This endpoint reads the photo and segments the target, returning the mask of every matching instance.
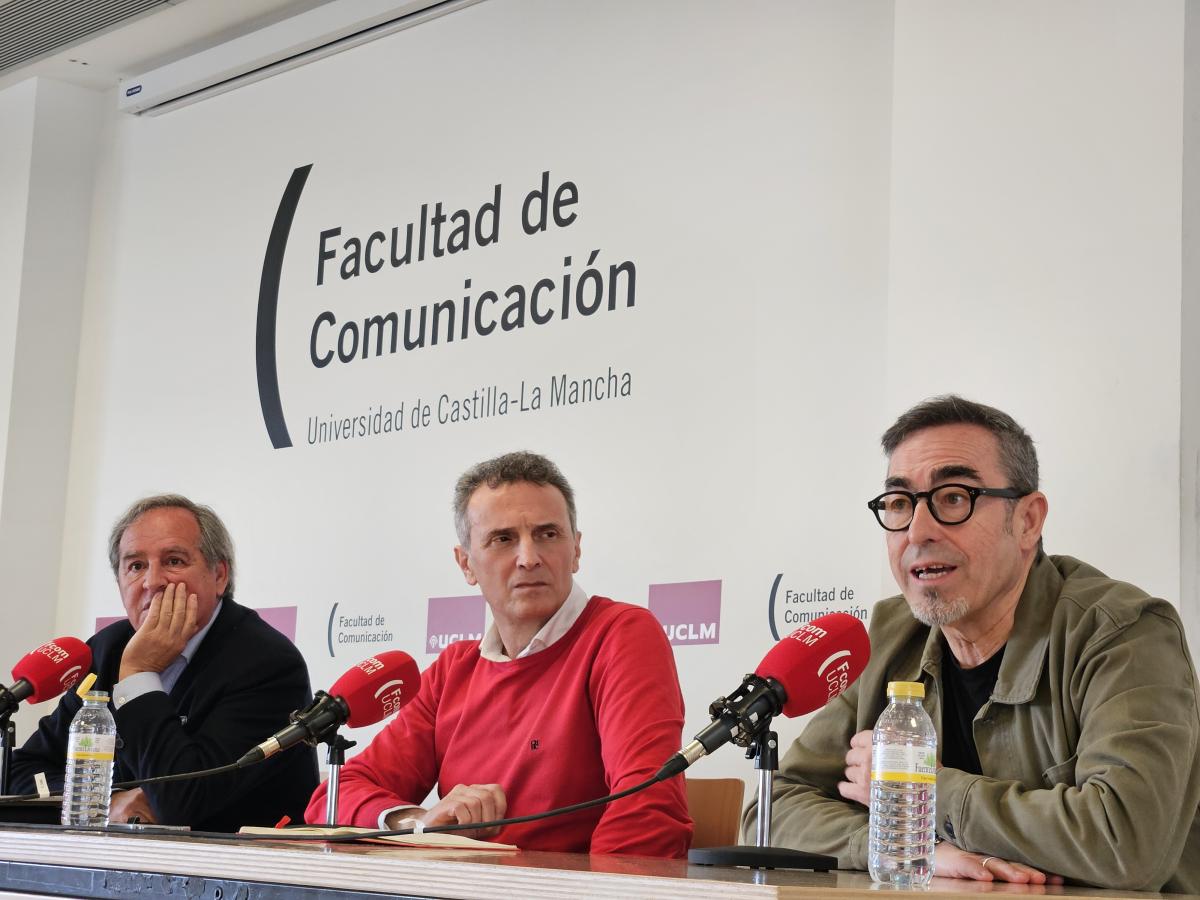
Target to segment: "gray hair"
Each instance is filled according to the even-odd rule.
[[[1000,461],[1009,481],[1007,486],[1029,494],[1038,490],[1039,480],[1038,459],[1032,438],[1011,416],[995,408],[965,399],[957,395],[947,394],[926,399],[903,413],[882,436],[881,443],[886,455],[890,457],[899,445],[915,432],[940,425],[969,424],[984,428],[997,438]]]
[[[467,506],[472,495],[483,484],[493,489],[510,483],[529,482],[540,486],[549,485],[558,489],[565,500],[569,516],[569,522],[572,533],[576,532],[576,512],[573,490],[557,466],[546,457],[527,451],[515,451],[481,462],[465,472],[456,483],[453,505],[456,529],[460,544],[464,547],[469,546],[470,528],[467,518]]]
[[[165,508],[178,508],[190,512],[196,520],[200,534],[199,550],[209,566],[215,568],[219,562],[225,562],[227,570],[227,585],[220,599],[231,600],[234,595],[234,574],[235,568],[233,542],[224,524],[210,507],[195,503],[182,495],[174,494],[164,494],[144,498],[133,503],[114,524],[110,533],[108,551],[109,559],[114,575],[118,575],[120,559],[120,544],[126,530],[140,517],[151,510]]]

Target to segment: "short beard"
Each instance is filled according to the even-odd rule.
[[[909,603],[911,612],[917,620],[928,626],[944,626],[958,621],[968,613],[969,607],[966,598],[944,599],[936,588],[928,588],[922,590],[922,595]]]

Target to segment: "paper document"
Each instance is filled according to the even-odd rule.
[[[515,845],[483,841],[452,833],[424,833],[396,836],[379,836],[363,839],[368,841],[414,847],[506,851],[520,849]],[[285,828],[243,826],[238,833],[271,836],[285,841],[291,836],[321,835],[338,836],[368,833],[377,829],[344,826],[332,827],[311,825]]]

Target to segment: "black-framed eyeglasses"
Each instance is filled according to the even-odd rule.
[[[1027,496],[1029,492],[1011,488],[984,488],[948,482],[929,491],[914,492],[903,490],[892,490],[879,495],[866,503],[868,508],[873,511],[880,525],[887,531],[902,531],[908,528],[914,517],[917,503],[924,499],[934,519],[944,525],[956,525],[967,521],[973,513],[976,501],[980,496],[1016,499]]]

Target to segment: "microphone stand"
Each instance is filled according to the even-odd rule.
[[[318,740],[328,745],[327,762],[329,766],[329,775],[327,787],[326,817],[328,826],[333,827],[337,826],[340,785],[340,771],[345,762],[345,750],[355,746],[356,742],[347,740],[334,728],[332,732],[328,732]]]
[[[12,714],[19,708],[19,702],[8,687],[0,687],[0,795],[8,795],[12,752],[16,745],[15,726],[11,719]]]
[[[8,796],[12,753],[16,743],[15,730],[15,725],[11,720],[9,713],[5,713],[0,724],[0,795]]]
[[[756,844],[711,848],[697,848],[688,850],[689,863],[705,865],[742,866],[759,869],[792,868],[826,872],[839,866],[836,857],[770,846],[774,774],[778,768],[778,736],[770,727],[770,717],[764,719],[760,728],[747,750],[746,757],[754,759],[758,777],[759,800],[756,825]]]

